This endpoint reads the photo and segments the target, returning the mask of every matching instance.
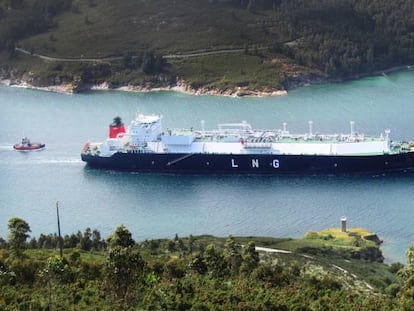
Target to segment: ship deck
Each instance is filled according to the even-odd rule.
[[[169,131],[169,135],[176,136],[194,136],[194,143],[208,143],[212,142],[219,143],[242,143],[245,149],[261,149],[274,147],[279,144],[300,144],[325,146],[330,145],[344,145],[354,143],[356,151],[347,155],[378,155],[386,153],[391,154],[395,154],[414,151],[414,144],[407,142],[390,142],[390,146],[388,150],[382,151],[377,150],[373,151],[366,150],[358,152],[357,144],[379,143],[388,144],[388,137],[381,136],[370,136],[354,134],[334,134],[330,135],[308,134],[291,134],[287,132],[279,131],[262,130],[248,131],[224,131],[220,130],[206,131],[195,131],[191,129],[174,129],[173,131]]]
[[[324,135],[314,134],[311,135],[307,134],[284,134],[277,131],[271,131],[265,130],[253,131],[250,133],[233,132],[213,131],[195,131],[191,129],[176,129],[169,131],[169,135],[176,136],[194,136],[194,142],[209,142],[213,141],[218,142],[232,142],[230,141],[239,142],[241,138],[245,141],[258,142],[265,142],[296,143],[300,142],[305,143],[327,143],[325,144],[336,143],[363,142],[372,141],[386,141],[386,138],[382,136],[373,136],[341,134]]]

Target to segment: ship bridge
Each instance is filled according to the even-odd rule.
[[[144,115],[138,111],[136,118],[130,124],[128,133],[129,133],[132,144],[138,145],[145,142],[157,141],[158,137],[162,134],[162,127],[161,116],[157,115]]]

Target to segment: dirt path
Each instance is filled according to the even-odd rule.
[[[110,61],[121,60],[125,57],[119,56],[100,58],[86,58],[82,57],[78,58],[64,58],[52,57],[36,53],[17,47],[14,50],[20,53],[39,58],[44,60],[56,62],[97,62]],[[206,51],[193,51],[181,53],[171,54],[162,56],[166,59],[178,59],[196,57],[203,56],[224,54],[235,53],[243,53],[244,49],[239,48],[237,49],[226,49]],[[254,50],[264,50],[269,47],[259,47]]]

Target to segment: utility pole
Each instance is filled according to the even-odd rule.
[[[60,252],[60,257],[63,258],[63,250],[61,234],[60,227],[59,210],[59,201],[57,201],[56,204],[57,219],[58,229],[58,241]]]

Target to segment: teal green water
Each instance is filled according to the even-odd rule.
[[[205,120],[205,128],[214,128],[217,123],[247,121],[255,128],[280,128],[286,121],[291,132],[306,132],[309,120],[313,120],[314,133],[349,133],[349,120],[355,121],[356,130],[368,134],[377,134],[390,127],[392,139],[414,140],[414,72],[401,72],[392,75],[376,77],[340,84],[330,84],[297,89],[286,96],[261,98],[229,98],[209,96],[194,96],[169,92],[152,93],[92,92],[87,94],[67,95],[0,86],[1,124],[0,143],[0,236],[7,237],[7,220],[14,216],[22,217],[30,224],[33,235],[57,232],[55,202],[59,199],[62,233],[69,234],[89,227],[99,229],[104,236],[110,235],[119,224],[127,226],[137,240],[153,238],[203,234],[226,235],[259,235],[285,237],[302,237],[307,231],[339,226],[341,217],[346,216],[350,227],[366,227],[384,239],[383,249],[388,261],[405,261],[405,250],[410,246],[414,236],[414,175],[368,176],[193,176],[127,173],[88,169],[80,159],[80,151],[86,141],[103,140],[107,134],[107,127],[114,116],[119,115],[128,123],[137,111],[163,114],[164,127],[199,127],[201,120]],[[46,151],[25,154],[13,151],[11,146],[24,135],[47,144]]]

